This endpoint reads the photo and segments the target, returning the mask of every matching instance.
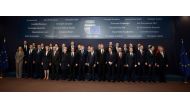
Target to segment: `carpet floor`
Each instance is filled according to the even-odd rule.
[[[170,81],[166,83],[155,83],[131,82],[109,82],[89,81],[73,81],[60,80],[58,81],[54,80],[50,80],[30,79],[26,79],[6,78],[2,78],[4,79],[0,79],[0,92],[186,92],[190,91],[190,84],[185,84],[181,82],[178,82]]]

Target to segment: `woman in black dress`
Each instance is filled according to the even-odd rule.
[[[45,50],[42,57],[42,63],[41,63],[43,67],[44,73],[44,80],[48,80],[49,78],[49,66],[51,66],[51,54],[49,50],[49,46],[47,46],[46,45]]]

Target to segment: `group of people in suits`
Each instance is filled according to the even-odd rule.
[[[117,42],[114,47],[113,42],[109,42],[108,46],[106,48],[102,42],[98,44],[97,48],[93,47],[95,46],[88,45],[86,49],[83,44],[79,44],[76,46],[74,41],[71,41],[70,46],[65,46],[67,45],[63,43],[60,48],[57,44],[53,45],[51,44],[44,46],[44,44],[37,45],[33,43],[28,46],[27,41],[24,41],[24,45],[18,48],[18,51],[23,51],[23,53],[15,53],[21,56],[15,56],[16,58],[23,57],[23,76],[27,78],[41,78],[45,80],[51,79],[52,80],[57,80],[62,79],[71,81],[80,80],[86,80],[93,81],[97,80],[102,81],[110,81],[114,82],[116,81],[120,82],[125,81],[133,82],[137,81],[152,82],[160,81],[161,82],[165,82],[165,75],[168,65],[167,54],[162,46],[158,46],[155,51],[155,46],[149,44],[146,50],[144,47],[141,43],[136,46],[132,44],[125,44],[122,46]],[[20,73],[17,77],[21,78]]]

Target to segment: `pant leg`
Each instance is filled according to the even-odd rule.
[[[19,76],[19,63],[16,63],[16,78],[20,77]]]
[[[19,78],[22,78],[23,66],[23,62],[20,62],[19,65]]]

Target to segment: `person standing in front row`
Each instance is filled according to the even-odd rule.
[[[163,47],[162,46],[158,46],[158,51],[156,55],[156,66],[158,69],[159,82],[166,82],[165,76],[167,68],[168,68],[168,59]]]
[[[113,81],[114,83],[114,77],[115,67],[116,57],[112,50],[112,48],[108,48],[108,53],[106,57],[107,71],[107,80],[109,81]]]
[[[137,66],[137,70],[136,74],[137,72],[138,81],[140,82],[141,81],[145,82],[145,68],[144,70],[145,66],[145,55],[144,46],[140,44],[139,46],[138,44],[138,49],[136,53]]]
[[[89,79],[87,80],[91,81],[91,80],[95,81],[95,76],[96,76],[95,72],[96,62],[96,55],[94,49],[94,47],[91,47],[90,53],[88,54],[86,64],[88,67],[88,71]]]
[[[123,83],[124,79],[124,56],[121,48],[119,46],[117,54],[116,66],[115,64],[116,68],[115,80],[118,82],[122,81]]]
[[[51,65],[51,54],[49,50],[49,47],[47,46],[45,46],[45,50],[42,56],[42,63],[41,63],[43,67],[44,73],[44,78],[42,79],[47,80],[49,79],[49,69]]]
[[[150,45],[146,55],[146,60],[145,65],[148,66],[147,72],[148,74],[148,78],[149,82],[155,82],[155,52],[154,54],[155,47]]]
[[[22,48],[22,47],[19,46],[16,53],[15,57],[16,65],[16,78],[22,78],[22,73],[23,69],[22,71],[23,67],[23,64],[24,52]]]
[[[60,64],[62,76],[62,79],[65,80],[68,78],[69,70],[70,65],[69,64],[69,55],[67,49],[67,47],[66,46],[62,46],[62,51],[60,55],[61,57],[60,56],[61,60],[60,58]]]
[[[72,50],[71,51],[69,57],[70,73],[69,76],[69,81],[72,81],[70,80],[74,81],[75,81],[76,74],[75,76],[76,72],[76,67],[78,66],[77,57],[74,47],[70,49]]]
[[[131,47],[129,47],[129,53],[126,54],[125,58],[125,62],[124,66],[127,74],[128,82],[133,81],[131,82],[135,82],[135,77],[136,75],[135,74],[137,65],[136,62],[136,55],[133,51],[133,48]]]
[[[51,61],[52,65],[52,70],[51,79],[54,80],[58,80],[59,78],[59,69],[60,61],[60,57],[59,52],[56,46],[54,46],[53,49]]]
[[[97,52],[97,64],[99,81],[105,81],[106,79],[106,63],[105,65],[106,61],[106,49],[105,51],[104,46],[102,42],[100,45],[100,48]]]

